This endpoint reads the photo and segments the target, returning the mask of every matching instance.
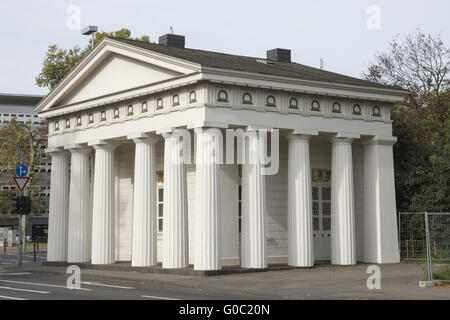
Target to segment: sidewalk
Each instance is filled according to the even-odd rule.
[[[359,264],[355,266],[335,266],[319,267],[311,269],[296,269],[280,271],[226,275],[211,277],[203,277],[184,275],[132,272],[134,271],[120,271],[85,269],[81,270],[82,279],[109,279],[127,282],[150,283],[213,291],[257,295],[279,299],[403,299],[443,299],[450,300],[450,287],[419,288],[418,283],[424,279],[426,265],[417,263],[401,263],[395,264],[381,265],[381,290],[367,290],[366,281],[369,276],[366,272],[368,265],[364,264]],[[43,266],[39,263],[27,263],[20,267],[12,266],[2,269],[11,272],[25,272],[66,275],[66,267]]]

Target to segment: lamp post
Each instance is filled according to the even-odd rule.
[[[98,27],[96,26],[87,26],[81,30],[81,34],[84,35],[92,35],[92,49],[94,48],[95,42],[94,44],[95,36],[96,31],[97,33]]]

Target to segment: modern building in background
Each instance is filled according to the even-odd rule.
[[[33,108],[42,100],[43,96],[37,95],[11,94],[0,93],[0,129],[7,125],[13,118],[22,123],[30,123],[33,128],[46,125],[46,121],[39,119]],[[50,191],[49,189],[51,162],[51,158],[43,159],[42,164],[36,167],[33,174],[33,178],[28,185],[35,186],[39,186],[39,190],[32,192],[39,192],[43,204],[41,212],[32,212],[32,216],[26,221],[26,235],[30,237],[46,239],[46,235],[48,226],[48,200]],[[17,188],[12,179],[14,168],[0,168],[0,191],[11,191],[16,192]],[[6,212],[0,212],[0,227],[4,227],[10,229],[18,229],[18,216],[12,216]],[[46,144],[42,144],[37,147],[44,149],[46,148]]]
[[[399,263],[394,182],[393,147],[391,104],[403,100],[403,90],[291,62],[291,50],[281,49],[268,50],[265,58],[246,57],[185,48],[185,37],[169,34],[160,38],[160,44],[104,38],[35,109],[41,118],[49,121],[48,152],[52,157],[48,260],[75,263],[111,264],[117,261],[130,261],[133,266],[149,266],[161,262],[163,268],[184,268],[191,264],[198,270],[219,270],[224,265],[240,265],[246,268],[266,268],[268,263],[286,263],[293,266],[308,267],[319,261],[327,261],[337,265],[351,265],[358,262],[379,263]],[[226,136],[226,129],[239,129],[248,136],[255,134],[261,142],[263,129],[268,131],[269,140],[278,139],[273,128],[279,131],[279,169],[268,175],[260,175],[261,162],[240,164],[209,164],[218,154],[218,133],[222,134],[224,147],[235,136]],[[245,151],[259,159],[259,144],[249,138]],[[185,155],[190,148],[198,162],[184,163],[176,160],[182,150]],[[196,143],[180,137],[178,128],[196,137]]]

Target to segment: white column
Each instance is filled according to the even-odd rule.
[[[288,262],[289,266],[304,267],[310,267],[314,265],[313,243],[312,208],[312,198],[311,175],[309,143],[310,135],[289,135],[288,166]]]
[[[165,140],[164,153],[164,206],[163,210],[164,214],[163,225],[163,260],[162,264],[163,268],[183,268],[188,267],[188,246],[187,203],[187,191],[185,165],[181,158],[182,148],[182,143],[178,137],[169,133],[164,133],[163,136]]]
[[[400,262],[398,243],[396,211],[395,189],[394,174],[393,151],[393,144],[398,140],[394,137],[382,139],[375,137],[365,142],[364,147],[364,262],[371,263],[396,263]]]
[[[69,153],[66,151],[48,153],[52,155],[50,194],[49,215],[49,223],[48,246],[47,261],[67,261],[68,218],[69,204]]]
[[[352,154],[352,139],[348,138],[332,138],[332,166],[331,171],[332,175],[331,180],[331,238],[331,260],[332,264],[341,265],[351,265],[356,264],[355,237],[355,220],[354,197],[353,171]]]
[[[246,268],[267,268],[267,247],[266,240],[267,226],[265,188],[265,177],[261,171],[262,152],[261,148],[260,139],[256,137],[257,132],[250,130],[246,133],[250,135],[247,143],[246,141],[246,153],[248,157],[242,167],[242,205],[241,228],[241,267]]]
[[[92,264],[111,264],[115,262],[115,209],[114,176],[114,150],[117,145],[105,144],[93,145],[96,151],[95,156],[94,189],[93,197],[92,234]]]
[[[68,262],[78,263],[89,262],[91,258],[91,227],[92,223],[89,177],[89,158],[90,148],[71,148],[71,155],[70,187],[69,206],[68,252]]]
[[[213,129],[197,128],[196,159],[196,190],[195,241],[195,245],[194,270],[220,270],[222,266],[221,243],[220,194],[219,188],[220,170],[220,157],[221,153],[219,141],[220,137],[220,131]]]
[[[143,267],[155,265],[157,262],[157,230],[156,225],[157,221],[156,212],[156,183],[155,160],[155,150],[156,138],[140,138],[134,140],[135,146],[134,192],[133,211],[132,259],[132,266],[136,266]]]

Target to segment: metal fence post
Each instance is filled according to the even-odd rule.
[[[36,262],[36,243],[33,243],[33,261]]]
[[[426,239],[427,260],[428,277],[428,281],[432,281],[433,280],[432,271],[431,249],[430,238],[429,221],[427,212],[424,213],[425,219]]]

